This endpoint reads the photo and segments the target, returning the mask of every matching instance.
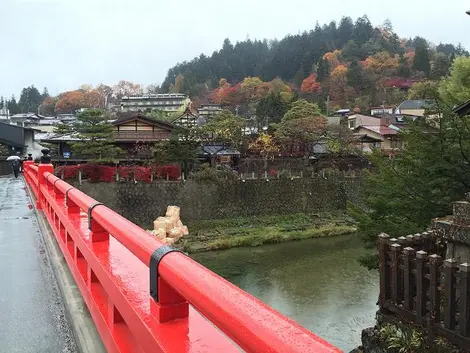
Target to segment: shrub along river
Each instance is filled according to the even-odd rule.
[[[314,239],[250,248],[238,248],[193,254],[193,258],[220,275],[282,313],[290,317],[300,324],[331,343],[347,352],[360,344],[361,329],[374,325],[374,319],[377,308],[376,304],[378,297],[378,273],[361,267],[357,261],[358,257],[365,252],[357,235]]]

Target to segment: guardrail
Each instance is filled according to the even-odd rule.
[[[54,167],[50,164],[35,165],[29,161],[24,163],[25,178],[37,200],[37,209],[43,211],[54,234],[90,312],[105,346],[109,352],[240,352],[240,348],[247,352],[304,352],[326,353],[342,351],[328,343],[178,251],[167,246],[136,225],[52,174]]]

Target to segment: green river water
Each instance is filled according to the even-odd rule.
[[[378,273],[369,271],[359,265],[357,259],[364,251],[361,243],[357,236],[343,236],[327,238],[314,239],[250,248],[239,248],[194,254],[193,258],[241,288],[255,296],[265,303],[293,319],[300,324],[346,352],[356,347],[360,342],[361,329],[374,325],[374,317],[377,310],[378,286]]]

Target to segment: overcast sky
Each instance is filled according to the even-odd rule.
[[[395,30],[402,37],[422,36],[437,44],[441,42],[461,43],[470,50],[470,17],[464,13],[470,9],[470,0],[398,0],[390,1],[362,0],[348,1],[292,0],[288,1],[272,0],[176,0],[0,0],[0,29],[1,37],[0,62],[0,95],[9,96],[14,93],[17,97],[23,87],[33,84],[41,90],[46,85],[52,95],[62,91],[75,89],[82,84],[115,84],[118,80],[123,79],[146,85],[162,82],[168,69],[178,62],[191,59],[202,52],[209,55],[221,47],[224,38],[228,37],[233,43],[243,39],[281,38],[289,33],[293,34],[313,28],[317,20],[321,24],[334,20],[339,21],[344,14],[354,19],[366,13],[374,25],[381,24],[387,17],[391,20]]]

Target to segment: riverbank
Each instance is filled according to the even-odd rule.
[[[352,221],[343,213],[313,214],[305,214],[301,213],[283,216],[269,216],[236,218],[232,219],[195,221],[187,224],[191,234],[179,242],[176,246],[186,252],[191,253],[240,247],[253,247],[265,244],[279,243],[297,240],[345,235],[356,232],[356,228]]]

